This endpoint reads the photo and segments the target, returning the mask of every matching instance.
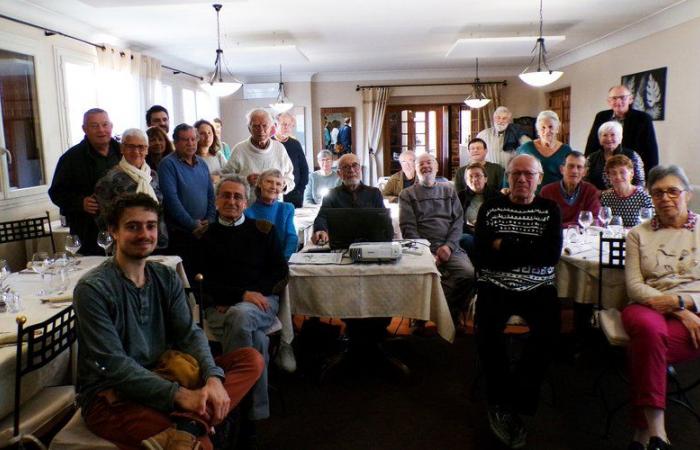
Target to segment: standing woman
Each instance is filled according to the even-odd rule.
[[[639,212],[641,208],[653,208],[651,197],[641,186],[634,186],[632,182],[634,171],[634,167],[632,161],[622,154],[610,157],[605,164],[605,172],[612,185],[612,189],[609,189],[601,193],[600,204],[611,208],[612,214],[622,217],[624,227],[629,228],[635,226],[640,223]]]
[[[197,156],[201,157],[207,165],[212,179],[218,178],[227,162],[224,156],[220,151],[220,144],[213,125],[207,121],[202,119],[194,123],[194,128],[197,130],[198,136]]]
[[[539,193],[540,188],[546,184],[561,180],[562,176],[560,166],[564,165],[567,156],[572,150],[570,146],[561,142],[556,138],[560,127],[560,121],[556,112],[550,110],[546,110],[539,113],[536,120],[536,127],[539,137],[533,141],[526,142],[518,148],[516,154],[528,154],[533,156],[539,160],[544,170],[544,174],[541,182],[537,189],[537,193]]]
[[[671,448],[665,427],[664,412],[666,401],[667,365],[700,358],[700,319],[697,314],[700,303],[700,226],[697,215],[688,209],[688,203],[692,195],[688,179],[680,166],[655,166],[648,174],[648,186],[656,212],[655,217],[630,230],[626,242],[625,281],[630,304],[622,311],[622,323],[631,340],[627,348],[632,407],[632,420],[635,431],[629,450],[662,450]]]
[[[298,236],[294,224],[294,206],[290,203],[278,201],[283,191],[285,182],[282,172],[276,169],[269,169],[259,175],[255,189],[256,201],[245,210],[245,217],[252,219],[262,219],[273,224],[282,247],[285,258],[288,261],[292,253],[296,252],[298,244]]]
[[[146,156],[146,162],[153,171],[156,171],[161,160],[174,151],[174,146],[163,129],[158,126],[148,127],[146,131],[149,145],[148,152]]]
[[[220,118],[213,118],[213,124],[215,131],[217,137],[220,143],[221,147],[220,151],[223,155],[226,160],[230,158],[231,153],[231,149],[230,145],[223,141],[221,136],[222,128],[222,122]]]

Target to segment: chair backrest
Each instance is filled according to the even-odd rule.
[[[625,238],[604,237],[600,232],[600,242],[598,264],[598,308],[602,310],[602,298],[603,276],[604,269],[624,269],[625,265]]]
[[[0,244],[4,243],[34,239],[44,237],[50,238],[53,252],[55,253],[56,249],[53,236],[49,212],[46,210],[46,215],[39,217],[23,219],[11,221],[0,222]]]
[[[21,381],[22,377],[45,366],[67,349],[71,348],[77,337],[76,326],[76,316],[71,304],[51,317],[42,322],[24,328],[27,320],[26,316],[17,316],[17,341],[14,410],[14,436],[19,436],[19,428],[21,393]],[[26,358],[21,358],[24,352]],[[26,352],[24,349],[26,343]]]

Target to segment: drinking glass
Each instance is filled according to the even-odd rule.
[[[584,243],[586,242],[588,233],[587,231],[589,227],[593,224],[593,215],[591,211],[584,211],[586,210],[580,212],[578,218],[578,222],[583,229],[584,239]]]
[[[646,207],[642,207],[639,211],[639,219],[640,223],[652,219],[654,212],[653,213],[653,208]]]
[[[598,219],[603,226],[604,228],[604,234],[607,233],[608,226],[612,217],[612,212],[610,207],[604,206],[599,209],[598,215]]]
[[[97,244],[104,249],[105,253],[105,256],[108,256],[108,252],[107,250],[110,246],[112,244],[113,240],[109,232],[107,231],[101,231],[98,235],[97,240]]]
[[[36,295],[45,295],[46,293],[44,288],[45,278],[45,272],[50,264],[50,261],[47,252],[35,252],[32,257],[32,270],[36,273],[41,274],[41,288]]]
[[[609,227],[613,237],[622,237],[623,235],[624,226],[623,221],[621,216],[617,215],[611,217]]]
[[[78,235],[68,235],[65,237],[64,246],[65,250],[70,253],[71,257],[75,257],[78,251],[81,247],[81,243],[80,239]]]
[[[11,273],[11,271],[8,264],[6,260],[2,259],[0,259],[0,289],[1,291],[4,287],[4,281],[8,278]]]

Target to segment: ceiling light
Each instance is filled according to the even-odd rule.
[[[221,48],[220,39],[220,22],[219,13],[222,7],[222,4],[213,4],[217,17],[217,46],[215,64],[215,69],[209,81],[201,84],[201,86],[204,90],[217,97],[221,97],[230,95],[237,91],[242,85],[242,83],[237,81],[233,82],[224,82],[222,77],[223,51]]]
[[[473,84],[473,88],[472,92],[463,102],[472,109],[477,109],[482,107],[486,105],[492,101],[485,94],[482,89],[478,73],[478,57],[476,60],[476,76]]]
[[[521,80],[530,85],[536,87],[540,87],[548,85],[554,82],[562,76],[564,72],[550,70],[546,60],[546,56],[545,41],[543,35],[543,25],[542,0],[540,0],[540,11],[539,36],[532,51],[533,56],[529,64],[519,76]],[[537,71],[528,71],[534,60],[537,56]]]
[[[291,109],[295,105],[286,98],[284,87],[284,83],[282,81],[282,67],[280,64],[280,78],[279,85],[278,94],[276,102],[269,105],[274,111],[278,114],[285,112]]]

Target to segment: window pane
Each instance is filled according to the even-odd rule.
[[[471,111],[467,109],[462,109],[460,112],[460,142],[465,143],[471,138]]]
[[[414,120],[418,122],[419,121],[424,122],[425,120],[425,112],[421,111],[417,111],[419,112],[415,112]]]
[[[408,135],[404,134],[403,133],[401,142],[402,146],[404,146],[408,145]]]
[[[416,133],[415,138],[416,145],[424,145],[425,143],[425,135],[423,134],[417,134]]]
[[[401,127],[402,134],[403,133],[407,133],[408,131],[408,123],[406,122],[402,122]]]
[[[425,127],[425,122],[415,122],[415,132],[418,133],[425,133],[426,125]]]
[[[96,95],[95,72],[94,65],[89,63],[83,64],[65,61],[63,65],[64,85],[65,98],[67,110],[70,146],[75,145],[83,139],[84,133],[82,129],[83,115],[87,110],[94,107],[97,103]]]
[[[408,120],[408,111],[406,110],[402,110],[401,113],[401,120],[405,122],[406,121]]]
[[[431,153],[436,153],[437,149],[437,132],[436,115],[436,111],[429,111],[429,148]]]
[[[160,85],[158,89],[156,89],[156,103],[166,108],[172,118],[174,114],[173,101],[173,91],[172,86],[158,82]]]
[[[34,57],[12,52],[0,50],[0,94],[2,125],[2,133],[0,133],[0,145],[10,150],[11,158],[7,158],[7,177],[11,191],[45,184],[43,169],[43,156],[38,113],[35,79]]]
[[[426,147],[424,146],[416,146],[415,148],[416,156],[418,156],[426,152]]]
[[[197,112],[196,109],[195,95],[194,91],[187,89],[182,89],[183,105],[183,112],[184,122],[189,124],[193,124],[197,120],[196,115]]]

